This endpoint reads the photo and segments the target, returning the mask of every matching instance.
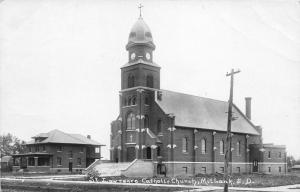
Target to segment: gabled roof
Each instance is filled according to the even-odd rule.
[[[156,98],[156,102],[163,111],[167,114],[171,113],[175,115],[175,126],[204,129],[220,131],[227,131],[227,120],[228,102],[207,98],[196,96],[189,95],[181,93],[164,90],[160,90],[161,94],[161,101]],[[237,119],[233,121],[231,126],[232,132],[259,135],[259,133],[255,127],[245,115],[233,104],[233,117],[237,117]]]
[[[105,145],[101,144],[98,142],[91,139],[89,139],[82,135],[78,134],[69,134],[56,129],[53,130],[47,133],[41,133],[33,137],[34,138],[43,138],[45,139],[38,142],[30,141],[32,142],[27,142],[27,144],[48,143],[57,143],[72,144],[91,145],[95,145],[99,146],[100,145],[104,146]]]

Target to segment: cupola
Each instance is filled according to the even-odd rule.
[[[141,18],[140,16],[131,29],[126,47],[127,50],[136,45],[143,45],[148,46],[154,50],[155,48],[155,46],[153,42],[152,34],[149,27],[148,26],[145,22],[142,17]]]

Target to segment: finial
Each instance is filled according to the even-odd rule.
[[[140,10],[140,16],[138,17],[142,18],[141,10],[143,6],[141,3],[140,3],[138,7]]]

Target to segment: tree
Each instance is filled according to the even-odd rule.
[[[293,156],[287,156],[287,166],[290,167],[294,166],[295,164],[295,160]]]
[[[0,136],[0,147],[1,157],[8,155],[23,153],[25,148],[24,143],[25,145],[25,142],[16,137],[9,133],[1,135]]]

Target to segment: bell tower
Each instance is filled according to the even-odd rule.
[[[118,119],[120,123],[119,129],[120,141],[118,152],[119,161],[131,161],[135,159],[142,159],[146,158],[146,154],[145,150],[150,147],[146,145],[146,134],[149,133],[150,124],[149,119],[151,119],[150,115],[154,104],[154,91],[160,88],[160,67],[153,60],[153,53],[155,49],[155,45],[153,42],[152,34],[149,28],[141,16],[141,11],[140,16],[131,29],[126,47],[128,54],[128,62],[121,67],[121,80],[120,103],[120,114]]]
[[[140,16],[133,26],[129,34],[128,42],[126,46],[126,50],[128,51],[128,61],[125,65],[121,67],[122,74],[121,75],[121,90],[139,86],[152,88],[159,89],[160,87],[160,68],[153,60],[153,53],[155,49],[155,45],[154,45],[151,32],[149,28],[141,16]]]

